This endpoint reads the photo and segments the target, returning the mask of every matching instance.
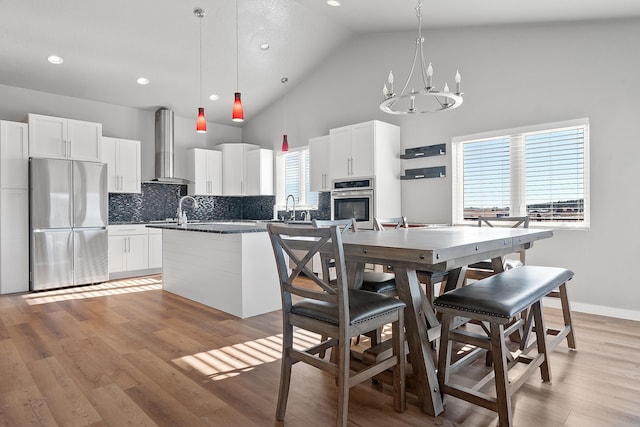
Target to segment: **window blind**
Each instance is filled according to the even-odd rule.
[[[539,125],[531,128],[511,129],[508,134],[491,133],[486,139],[478,135],[467,138],[456,138],[453,143],[454,161],[454,223],[463,223],[481,216],[530,216],[532,225],[539,223],[570,227],[587,227],[589,223],[588,156],[588,121],[581,120],[576,122]]]

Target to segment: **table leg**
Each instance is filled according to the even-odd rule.
[[[394,267],[396,284],[399,298],[406,304],[405,315],[406,338],[408,343],[413,372],[415,377],[418,397],[422,410],[430,415],[437,416],[443,411],[443,406],[434,364],[429,343],[425,318],[436,318],[433,310],[429,307],[430,313],[424,313],[420,287],[415,270],[410,270],[403,268]]]

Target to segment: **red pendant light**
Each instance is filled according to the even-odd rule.
[[[239,92],[235,92],[235,98],[233,106],[232,115],[232,120],[235,122],[243,122],[244,118],[243,108],[242,106],[241,97],[241,93]]]
[[[238,0],[236,0],[235,4],[236,8],[236,91],[234,95],[234,101],[232,113],[232,121],[237,122],[244,122],[244,116],[241,98],[241,94],[238,89],[239,85],[239,45],[238,38],[239,40]]]
[[[196,124],[196,132],[201,133],[206,133],[207,129],[207,126],[203,107],[199,107],[198,110],[198,114]]]
[[[194,15],[199,18],[200,24],[200,43],[199,47],[200,51],[199,61],[200,71],[200,85],[199,89],[200,99],[200,105],[202,105],[202,19],[205,15],[205,11],[199,7],[194,10]],[[196,133],[206,133],[207,129],[206,119],[204,112],[204,107],[198,107],[198,114],[196,122]]]
[[[281,151],[283,152],[287,152],[289,148],[288,143],[287,136],[285,133],[283,136],[282,146]]]

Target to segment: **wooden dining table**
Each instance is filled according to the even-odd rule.
[[[467,265],[491,258],[495,272],[503,271],[503,257],[510,253],[530,248],[535,241],[552,237],[552,230],[530,228],[460,227],[432,227],[346,233],[342,235],[344,251],[348,274],[357,288],[361,283],[365,264],[379,264],[393,267],[398,295],[406,304],[405,317],[406,336],[410,354],[416,393],[422,410],[435,417],[444,410],[437,379],[434,361],[431,352],[431,341],[438,339],[440,334],[439,323],[433,308],[420,285],[416,271],[447,272],[446,290],[462,286]]]

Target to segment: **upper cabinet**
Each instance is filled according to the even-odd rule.
[[[107,137],[102,137],[101,161],[108,164],[108,191],[111,193],[141,193],[141,161],[140,157],[141,147],[140,141]]]
[[[7,189],[28,189],[28,128],[27,124],[23,123],[4,121],[0,121],[0,187]]]
[[[222,151],[222,194],[226,196],[247,195],[273,195],[273,150],[261,149],[257,145],[242,143],[224,143],[216,145]],[[250,155],[253,150],[257,152]]]
[[[28,189],[28,124],[5,121],[0,121],[0,294],[28,291],[29,283],[29,212]]]
[[[222,195],[222,152],[214,150],[201,149],[196,148],[187,150],[187,177],[192,183],[188,185],[188,195]]]
[[[34,114],[28,114],[29,128],[29,156],[34,157],[65,159],[101,162],[101,150],[102,124]]]
[[[330,156],[330,144],[331,140],[329,135],[318,137],[309,139],[310,173],[310,191],[331,191]]]
[[[247,195],[274,195],[273,176],[273,151],[266,149],[256,149],[247,152]]]
[[[400,127],[379,121],[370,121],[330,130],[330,147],[329,154],[331,169],[331,180],[378,176],[381,173],[391,172],[394,177],[399,178],[400,170]]]

